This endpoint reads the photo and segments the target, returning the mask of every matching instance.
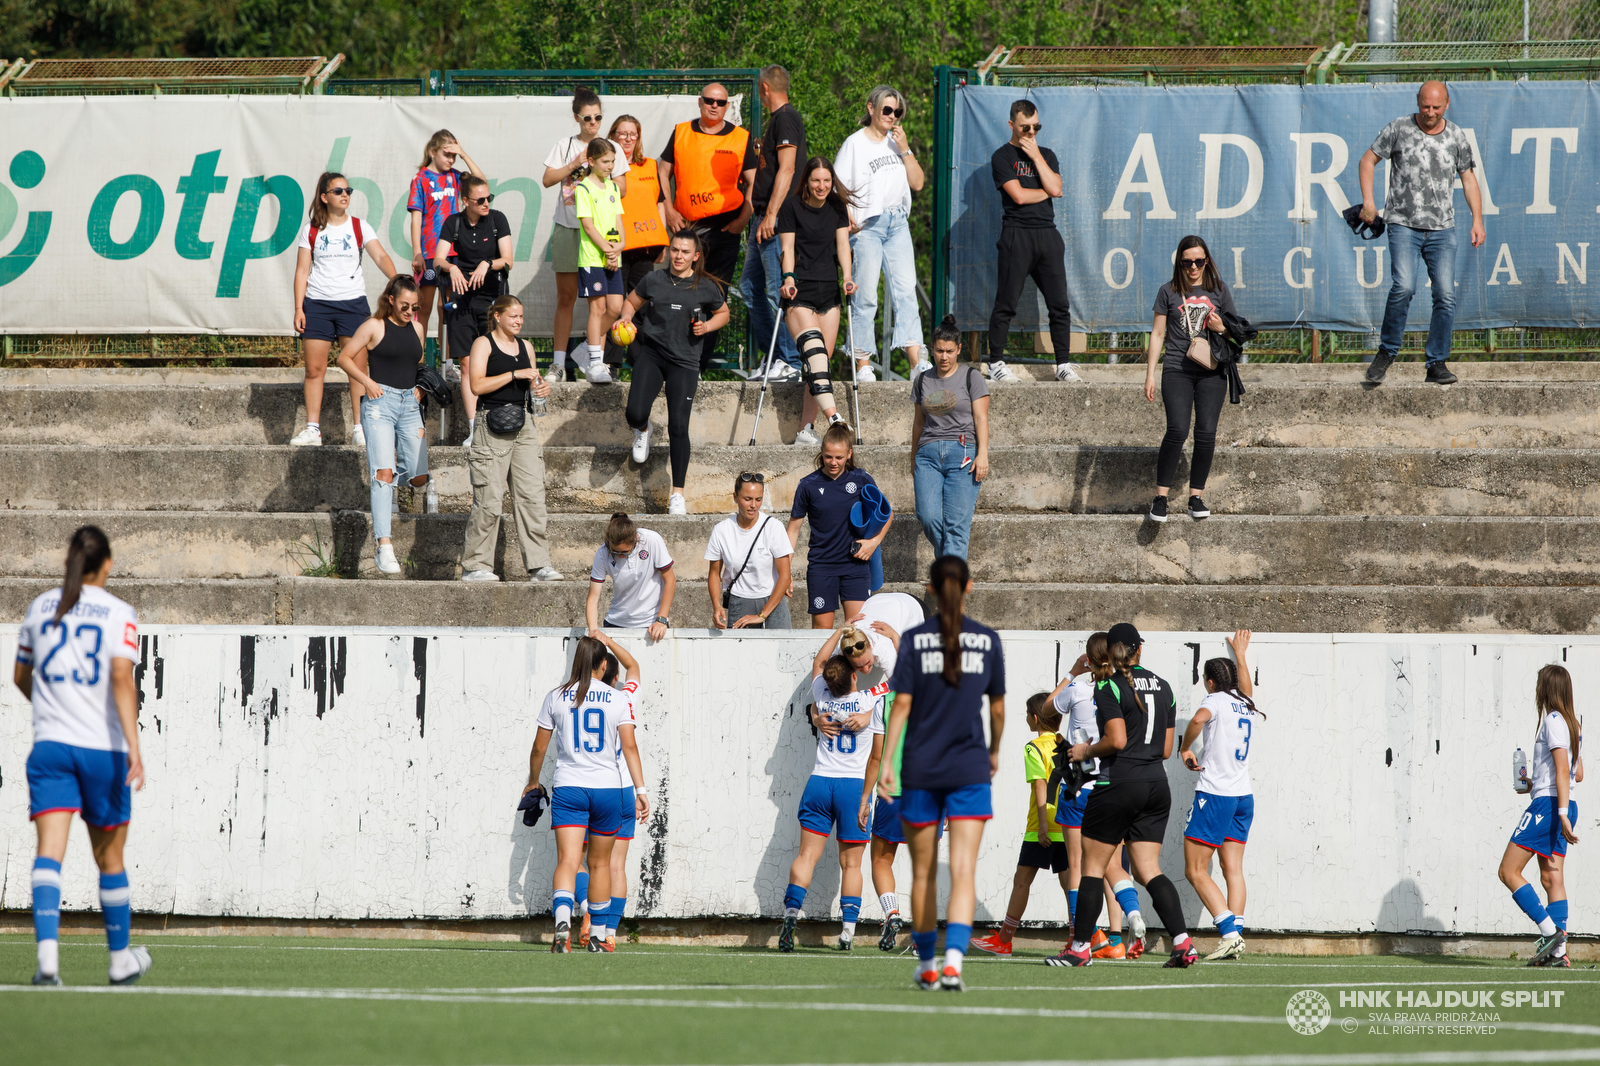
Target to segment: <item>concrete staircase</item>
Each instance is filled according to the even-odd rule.
[[[1215,517],[1197,523],[1178,513],[1163,527],[1146,522],[1162,409],[1141,396],[1142,366],[1085,366],[1083,384],[1030,381],[994,388],[992,469],[973,528],[974,614],[1007,628],[1090,628],[1124,616],[1152,629],[1212,629],[1243,625],[1278,631],[1592,632],[1600,619],[1600,365],[1581,363],[1459,364],[1460,385],[1423,386],[1419,364],[1399,364],[1381,389],[1363,389],[1359,365],[1248,366],[1244,404],[1225,408],[1207,499]],[[642,467],[631,462],[622,410],[627,386],[558,385],[544,420],[553,560],[567,582],[527,584],[509,516],[503,524],[499,586],[470,586],[454,581],[471,487],[462,448],[431,445],[443,513],[399,515],[394,538],[408,575],[386,580],[374,570],[363,453],[348,444],[348,395],[330,373],[322,449],[290,449],[285,443],[303,421],[298,370],[25,370],[0,372],[0,469],[0,615],[18,619],[29,598],[58,581],[69,532],[88,520],[105,527],[117,553],[116,589],[150,620],[177,623],[457,625],[566,625],[581,621],[588,566],[610,511],[629,510],[668,539],[681,581],[673,616],[680,627],[709,624],[703,543],[727,509],[735,472],[762,470],[780,520],[815,453],[784,444],[799,427],[800,387],[787,384],[770,391],[754,447],[749,447],[758,389],[742,383],[703,383],[696,403],[688,516],[664,515],[669,484],[663,404],[656,406],[659,445]],[[864,441],[856,460],[880,482],[899,513],[884,553],[890,586],[917,593],[931,555],[914,517],[909,461],[909,385],[882,382],[860,388]],[[429,439],[459,441],[465,427],[458,410],[429,420]],[[1185,498],[1182,467],[1173,498]]]

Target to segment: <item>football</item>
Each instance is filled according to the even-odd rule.
[[[637,328],[629,321],[618,321],[612,328],[610,332],[614,341],[623,346],[631,345],[637,336]]]

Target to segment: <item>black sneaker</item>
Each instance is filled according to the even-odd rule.
[[[1196,520],[1201,520],[1209,517],[1211,513],[1199,495],[1190,495],[1187,508],[1189,516]]]
[[[1163,968],[1190,968],[1199,961],[1198,953],[1191,942],[1183,948],[1173,950]]]
[[[1447,385],[1454,384],[1459,380],[1457,376],[1449,370],[1446,363],[1441,362],[1427,366],[1425,381],[1432,384]]]
[[[1168,518],[1168,498],[1164,496],[1156,496],[1147,514],[1148,520],[1158,523],[1165,523]]]
[[[898,912],[893,912],[884,919],[882,930],[878,944],[880,951],[888,952],[894,950],[902,924],[902,918]]]
[[[1526,966],[1539,966],[1546,965],[1548,960],[1555,954],[1557,949],[1567,944],[1567,935],[1565,931],[1558,928],[1548,936],[1541,937],[1536,941],[1534,954]]]
[[[1379,352],[1368,366],[1365,375],[1365,380],[1372,384],[1380,384],[1384,381],[1389,368],[1395,360],[1395,355]]]
[[[796,918],[786,917],[779,934],[777,948],[780,953],[793,953],[795,945]]]

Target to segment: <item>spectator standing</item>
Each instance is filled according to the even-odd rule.
[[[649,272],[625,301],[620,320],[637,326],[638,333],[633,345],[633,369],[625,415],[633,434],[632,458],[640,465],[648,461],[651,435],[650,412],[664,384],[667,395],[668,430],[672,485],[668,514],[687,514],[684,492],[690,457],[690,422],[706,338],[728,321],[729,311],[720,286],[702,270],[703,250],[697,232],[686,229],[674,235],[669,248],[669,270]]]
[[[855,294],[849,233],[849,209],[854,199],[839,185],[827,160],[820,156],[811,158],[802,170],[802,195],[787,200],[780,209],[778,227],[783,250],[783,294],[790,304],[786,320],[801,354],[807,388],[803,401],[802,424],[794,443],[801,446],[821,443],[813,428],[819,408],[831,424],[843,423],[833,396],[829,369],[839,330],[841,297],[840,276],[842,269],[844,297]]]
[[[577,212],[582,230],[579,258],[579,288],[587,303],[587,342],[589,357],[587,380],[592,384],[610,383],[612,379],[603,358],[606,334],[622,310],[624,291],[621,261],[623,246],[621,230],[622,200],[619,188],[610,176],[613,165],[620,157],[610,141],[596,138],[587,147],[588,171],[576,188]]]
[[[642,123],[632,115],[622,115],[613,122],[607,138],[620,149],[619,162],[613,166],[613,177],[625,191],[622,198],[622,230],[624,246],[622,264],[625,293],[631,293],[641,279],[663,260],[670,233],[665,218],[663,189],[656,161],[644,155],[642,144]]]
[[[915,253],[908,224],[913,192],[921,192],[926,178],[908,142],[902,123],[907,111],[904,96],[891,86],[879,85],[869,95],[861,129],[844,140],[834,161],[835,174],[854,197],[851,245],[859,288],[851,309],[859,322],[853,342],[857,362],[853,366],[857,381],[875,381],[869,361],[877,351],[875,334],[880,270],[887,274],[889,301],[893,310],[894,332],[888,347],[905,349],[913,378],[929,368],[922,354],[923,337],[916,290]]]
[[[576,213],[576,187],[587,165],[587,146],[599,133],[603,117],[600,98],[592,89],[580,86],[573,95],[572,111],[580,132],[555,143],[546,159],[542,182],[545,189],[560,185],[560,194],[556,203],[550,240],[550,256],[556,279],[556,301],[552,331],[553,355],[551,381],[565,380],[574,304],[578,293],[580,226]],[[573,361],[577,366],[586,365],[585,352],[572,351]],[[619,189],[626,195],[625,180],[618,180]],[[619,146],[618,157],[625,157]]]
[[[794,548],[772,515],[761,515],[764,493],[764,477],[761,473],[741,472],[734,482],[735,513],[714,526],[704,556],[709,562],[708,583],[714,624],[717,629],[740,628],[791,629],[787,596],[791,583],[791,564]]]
[[[1193,418],[1194,448],[1191,464],[1188,514],[1199,521],[1210,514],[1202,498],[1214,453],[1217,428],[1227,391],[1226,368],[1213,359],[1211,369],[1190,356],[1192,344],[1205,340],[1206,332],[1221,333],[1224,328],[1223,316],[1236,314],[1230,290],[1217,273],[1205,241],[1192,234],[1181,239],[1175,257],[1173,279],[1159,288],[1154,305],[1144,389],[1147,402],[1156,399],[1156,364],[1162,363],[1161,392],[1168,425],[1158,454],[1156,495],[1148,514],[1151,521],[1164,524],[1168,516],[1168,496]]]
[[[394,265],[370,228],[348,212],[352,188],[342,174],[327,171],[319,176],[309,211],[309,224],[300,232],[294,281],[294,328],[301,338],[305,362],[304,399],[308,424],[288,442],[294,446],[321,446],[320,417],[328,358],[334,342],[345,343],[371,316],[361,269],[367,250],[387,280],[396,274]],[[350,384],[352,408],[352,443],[364,446],[365,438],[360,424],[361,388],[353,379]]]
[[[726,87],[716,82],[704,86],[699,97],[700,118],[677,124],[658,161],[662,182],[672,184],[673,193],[666,208],[666,218],[674,234],[691,225],[703,238],[705,270],[722,284],[730,283],[753,207],[745,190],[753,188],[757,170],[757,156],[749,131],[726,120],[730,101]],[[717,333],[712,331],[704,345],[701,367],[703,371],[717,349]]]
[[[982,481],[988,476],[988,419],[990,400],[986,382],[973,366],[960,364],[961,336],[953,316],[947,315],[934,332],[933,371],[916,376],[911,389],[914,408],[911,443],[917,516],[936,557],[950,555],[967,559],[971,526]]]
[[[1359,177],[1363,200],[1360,219],[1371,224],[1378,216],[1374,194],[1374,170],[1379,158],[1390,162],[1383,220],[1389,236],[1392,285],[1386,304],[1377,353],[1366,372],[1366,380],[1375,385],[1383,381],[1401,346],[1409,307],[1416,291],[1418,258],[1424,262],[1432,287],[1432,310],[1426,345],[1426,382],[1447,385],[1459,380],[1447,367],[1452,341],[1457,236],[1454,217],[1453,187],[1458,174],[1471,215],[1470,244],[1477,249],[1485,240],[1482,205],[1471,144],[1461,129],[1444,117],[1450,101],[1447,87],[1440,81],[1427,81],[1417,92],[1417,113],[1397,118],[1386,126],[1359,161]]]
[[[417,315],[420,295],[412,279],[398,274],[392,278],[379,298],[377,312],[355,332],[338,357],[338,366],[363,390],[366,400],[362,407],[370,485],[370,504],[373,532],[377,544],[376,565],[381,573],[398,574],[402,569],[396,558],[391,540],[392,514],[396,507],[397,477],[403,477],[414,490],[429,483],[426,441],[417,378],[424,355],[424,333]],[[370,371],[362,371],[360,363],[369,363]]]
[[[595,553],[585,612],[590,635],[600,633],[598,607],[601,590],[608,576],[613,581],[613,595],[604,620],[606,628],[647,628],[651,641],[659,641],[666,635],[676,584],[672,558],[662,537],[654,531],[639,527],[625,513],[614,513],[608,523],[604,543]]]
[[[450,357],[464,364],[474,348],[476,340],[489,333],[488,311],[493,303],[507,292],[507,278],[513,262],[513,244],[508,220],[502,212],[492,209],[493,198],[486,180],[472,175],[463,181],[464,210],[446,219],[435,248],[435,273],[450,286],[451,301],[446,309],[445,323]],[[478,393],[469,374],[464,374],[463,402],[470,427],[476,424]],[[470,447],[474,438],[470,429],[465,445]]]
[[[1036,105],[1028,99],[1014,101],[1010,109],[1011,138],[991,155],[992,176],[1002,201],[1002,231],[997,245],[998,263],[997,291],[989,328],[990,377],[994,380],[1017,380],[1015,373],[1005,366],[1004,357],[1009,328],[1026,280],[1031,276],[1047,305],[1050,335],[1055,352],[1057,381],[1079,380],[1070,363],[1070,315],[1064,242],[1056,226],[1051,200],[1064,195],[1057,158],[1053,151],[1036,143],[1043,126]]]
[[[796,546],[801,523],[810,522],[806,584],[813,629],[832,629],[836,607],[842,606],[846,619],[859,615],[868,597],[871,555],[887,536],[893,516],[873,538],[857,539],[850,521],[850,512],[863,486],[877,486],[872,476],[855,466],[849,426],[835,424],[825,432],[817,462],[817,470],[801,479],[796,489],[786,533],[792,547]]]
[[[769,65],[761,70],[756,88],[766,118],[759,148],[760,161],[751,194],[754,216],[759,216],[759,224],[749,230],[740,287],[741,296],[750,314],[753,333],[764,344],[770,340],[781,311],[781,245],[777,235],[778,213],[785,200],[800,193],[799,168],[808,157],[805,122],[789,101],[790,77],[783,66]],[[794,338],[785,327],[777,330],[779,362],[769,369],[770,380],[796,380],[802,367]],[[756,299],[757,289],[764,293],[765,300]]]
[[[524,324],[524,307],[516,297],[507,295],[495,300],[487,311],[488,333],[472,342],[468,367],[481,408],[467,455],[474,497],[463,546],[462,581],[499,581],[491,566],[500,526],[503,494],[509,489],[513,502],[513,513],[525,566],[533,581],[559,581],[563,576],[551,567],[546,529],[545,472],[536,419],[526,417],[529,396],[547,398],[551,390],[536,368],[531,346],[519,337]]]
[[[468,175],[482,178],[486,175],[465,151],[449,130],[441,129],[434,133],[425,147],[424,156],[410,187],[407,206],[413,255],[411,266],[420,294],[417,317],[426,338],[437,291],[436,284],[424,280],[435,254],[438,237],[445,220],[462,209],[461,183]],[[458,159],[466,163],[468,174],[455,169]]]

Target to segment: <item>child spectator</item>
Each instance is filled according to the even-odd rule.
[[[424,156],[411,185],[407,205],[413,254],[411,266],[420,296],[417,318],[426,336],[437,291],[436,285],[424,280],[425,273],[433,260],[440,232],[447,218],[463,209],[461,193],[462,181],[467,175],[454,168],[458,158],[466,163],[471,176],[485,178],[485,174],[463,149],[449,130],[441,129],[434,133],[425,147]]]
[[[611,177],[611,169],[619,157],[610,141],[596,138],[585,149],[589,168],[575,190],[575,211],[582,229],[579,253],[579,291],[588,301],[587,336],[588,353],[587,379],[592,385],[612,382],[603,357],[606,333],[621,313],[624,293],[621,259],[623,248],[621,233],[622,198],[618,185]]]

